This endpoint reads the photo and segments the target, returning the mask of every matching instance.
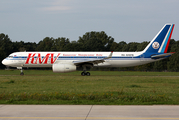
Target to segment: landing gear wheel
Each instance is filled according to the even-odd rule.
[[[82,72],[81,75],[83,76],[88,75],[86,76],[90,76],[90,73],[88,72],[84,73],[86,72]]]
[[[85,74],[88,76],[90,76],[90,73],[88,72]]]
[[[85,76],[85,72],[82,72],[81,75],[84,76]]]
[[[23,76],[25,74],[22,72],[19,74]]]

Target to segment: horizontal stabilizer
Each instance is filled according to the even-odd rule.
[[[155,55],[151,56],[152,59],[156,59],[163,58],[167,56],[170,56],[175,53],[165,53],[163,54]]]

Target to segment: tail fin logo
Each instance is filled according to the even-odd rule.
[[[158,49],[160,45],[159,44],[158,42],[154,42],[152,45],[152,46],[154,49]]]

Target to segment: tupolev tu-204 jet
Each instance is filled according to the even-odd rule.
[[[82,67],[84,71],[80,74],[83,76],[88,75],[86,76],[90,76],[90,73],[86,71],[86,67],[128,67],[140,65],[149,63],[161,60],[166,58],[172,55],[174,53],[167,53],[167,52],[174,26],[174,24],[165,24],[161,30],[158,33],[151,41],[143,51],[137,52],[112,52],[114,51],[108,52],[15,52],[11,54],[6,58],[1,63],[7,66],[16,67],[21,69],[21,75],[24,75],[22,68],[27,67],[52,67],[53,72],[58,72],[60,73],[76,71],[77,66],[78,67]]]

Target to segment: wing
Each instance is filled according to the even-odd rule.
[[[87,59],[79,61],[74,61],[72,62],[76,65],[79,65],[85,63],[97,64],[105,62],[106,59],[110,59],[112,56],[113,52],[112,50],[108,57],[104,58],[92,59]]]
[[[175,53],[163,53],[165,54],[153,55],[150,57],[153,59],[157,59],[167,57],[172,55],[173,54]]]

